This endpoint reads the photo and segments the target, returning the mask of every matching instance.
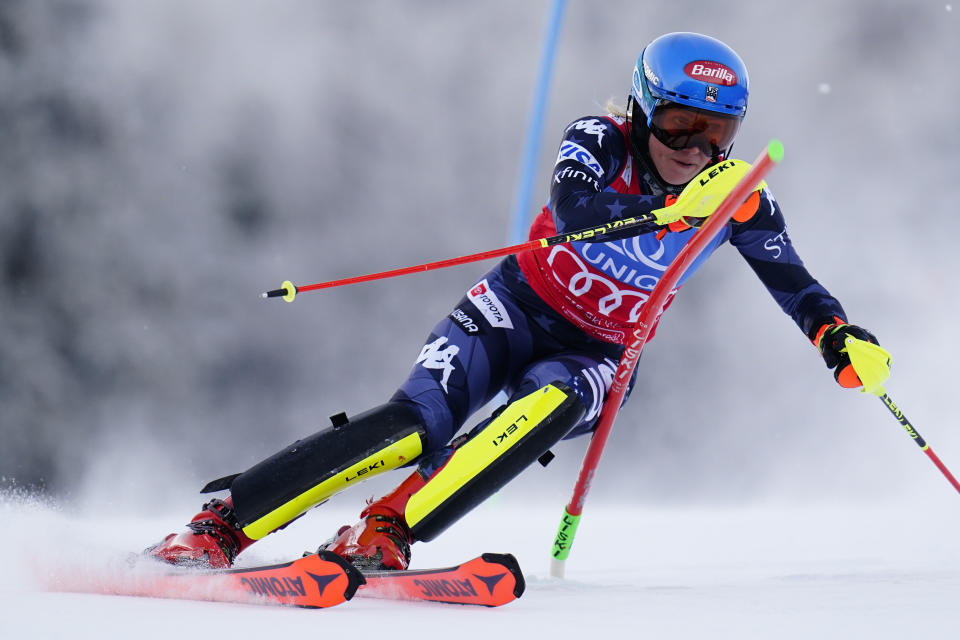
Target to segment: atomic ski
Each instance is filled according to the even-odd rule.
[[[378,598],[478,605],[493,607],[508,603],[523,594],[525,583],[518,563],[512,555],[488,553],[461,564],[445,568],[401,571],[361,571],[336,554],[325,550],[290,562],[260,567],[209,571],[204,570],[173,568],[151,562],[147,565],[139,563],[116,570],[99,572],[77,569],[69,573],[51,572],[46,574],[47,589],[54,591],[211,601],[246,604],[288,605],[312,608],[329,608],[349,600],[356,594]]]
[[[487,553],[467,562],[447,568],[397,571],[362,571],[365,582],[357,595],[381,598],[478,605],[493,607],[508,603],[521,596],[525,588],[525,581],[518,563],[514,555]]]
[[[217,571],[202,571],[182,569],[171,571],[169,567],[149,566],[138,565],[133,568],[95,575],[82,571],[73,572],[69,577],[62,575],[51,577],[48,586],[51,590],[59,591],[256,604],[291,605],[312,608],[328,608],[350,600],[365,579],[355,567],[339,556],[331,552],[322,551],[287,563],[243,569],[232,569]]]

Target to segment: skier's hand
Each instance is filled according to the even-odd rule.
[[[841,386],[848,388],[863,387],[863,391],[872,393],[882,389],[882,385],[890,375],[891,358],[889,353],[880,347],[876,338],[872,333],[858,326],[844,323],[837,318],[836,324],[824,324],[817,332],[814,342],[823,357],[827,367],[834,370],[834,377]]]
[[[672,202],[668,199],[665,207],[651,212],[654,216],[656,223],[676,231],[699,226],[716,211],[722,201],[736,185],[751,169],[751,164],[741,160],[730,159],[708,167],[689,182],[678,197]],[[763,180],[754,190],[737,212],[737,221],[741,222],[751,218],[759,206],[759,191],[767,186]]]

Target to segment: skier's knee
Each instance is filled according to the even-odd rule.
[[[553,382],[561,382],[571,389],[586,409],[582,423],[593,424],[600,413],[615,373],[617,364],[609,358],[599,360],[595,357],[577,353],[566,353],[544,361],[537,362],[526,370],[517,389],[517,393],[525,393]]]

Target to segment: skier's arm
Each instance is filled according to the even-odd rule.
[[[790,315],[818,350],[839,384],[849,388],[861,387],[860,372],[856,370],[847,352],[846,337],[852,337],[862,342],[877,345],[877,339],[869,331],[847,322],[845,313],[839,302],[809,274],[796,252],[787,234],[784,220],[778,205],[769,192],[764,189],[757,212],[743,223],[734,225],[731,240],[785,312]],[[870,372],[870,379],[885,380],[889,373],[889,362],[875,361],[871,365],[878,370]]]
[[[787,232],[783,216],[778,205],[768,190],[763,190],[757,211],[748,221],[734,225],[730,241],[735,246],[763,283],[784,312],[791,316],[804,333],[812,340],[822,325],[833,323],[838,319],[845,322],[846,315],[840,303],[809,273],[795,250]]]
[[[614,125],[604,118],[584,118],[573,123],[566,130],[552,175],[549,204],[558,233],[575,230],[618,219],[644,216],[665,205],[665,196],[634,195],[603,191],[605,187],[613,182],[623,170],[623,163],[627,155],[623,137]],[[653,224],[639,232],[656,231],[660,227]],[[639,233],[634,229],[629,235]]]

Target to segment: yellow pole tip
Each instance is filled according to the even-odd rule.
[[[285,290],[286,294],[283,296],[283,300],[289,303],[294,301],[297,291],[296,287],[289,280],[285,280],[280,287]]]

